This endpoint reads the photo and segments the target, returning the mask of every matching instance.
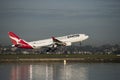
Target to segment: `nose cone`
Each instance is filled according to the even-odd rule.
[[[88,39],[90,37],[87,35],[85,35],[85,39]]]
[[[88,37],[90,36],[86,35],[86,39],[90,38]]]

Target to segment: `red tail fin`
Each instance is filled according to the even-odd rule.
[[[19,37],[15,34],[12,32],[8,32],[8,34],[12,42],[15,47],[23,48],[32,49],[32,46],[30,45],[25,41],[21,39],[19,38],[21,37]]]
[[[8,32],[8,34],[11,40],[14,45],[18,44],[20,38],[15,34],[12,32]]]

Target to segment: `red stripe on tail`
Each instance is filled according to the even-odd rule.
[[[27,42],[21,39],[19,38],[21,37],[19,37],[15,34],[12,32],[8,32],[9,38],[10,36],[11,42],[12,42],[14,46],[21,48],[32,49],[32,46],[27,43]]]
[[[16,37],[14,38],[20,39],[17,35],[12,32],[8,32],[9,36]]]

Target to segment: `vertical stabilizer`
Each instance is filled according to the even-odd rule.
[[[12,32],[8,32],[8,34],[10,38],[13,45],[13,46],[17,47],[22,48],[32,49],[32,47],[29,43],[22,39],[19,39],[21,38]]]
[[[14,45],[18,44],[18,43],[20,39],[17,35],[12,32],[8,32],[9,38],[10,36],[11,41],[13,44]]]

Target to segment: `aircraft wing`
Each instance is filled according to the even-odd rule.
[[[59,40],[54,37],[52,37],[52,39],[55,45],[60,46],[66,46],[66,43]]]

